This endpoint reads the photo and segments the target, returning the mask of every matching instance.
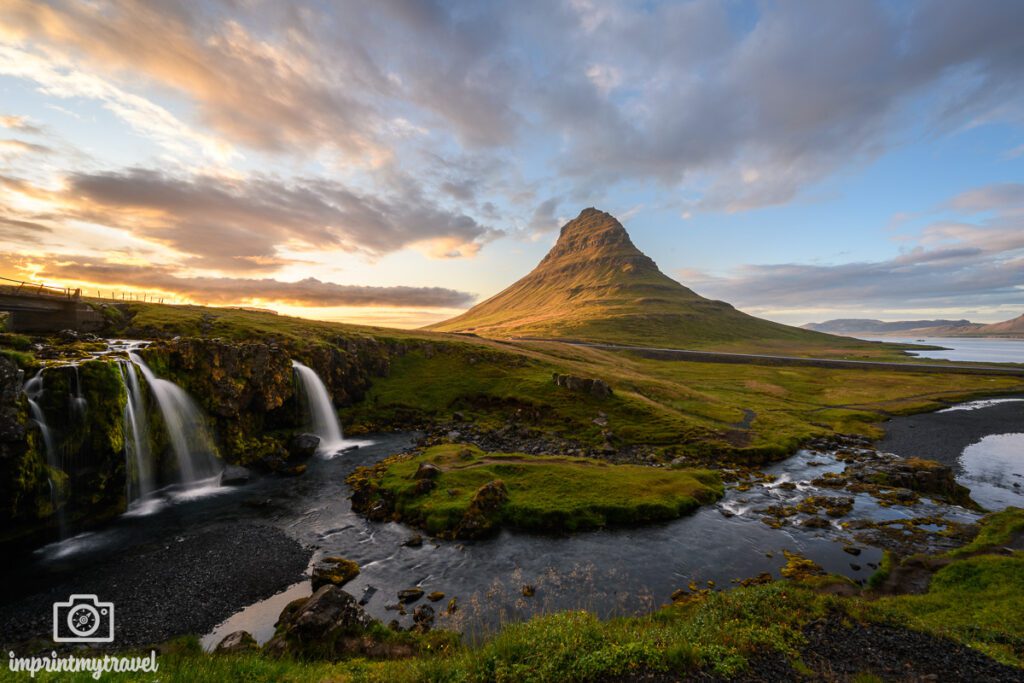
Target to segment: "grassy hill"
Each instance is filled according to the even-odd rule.
[[[679,348],[769,349],[773,350],[840,347],[849,350],[867,346],[862,343],[767,321],[744,313],[725,302],[706,299],[662,273],[653,260],[636,248],[621,224],[610,214],[589,207],[563,227],[556,245],[532,272],[506,289],[459,316],[425,328],[433,331],[471,333],[488,337],[530,337],[572,339]]]

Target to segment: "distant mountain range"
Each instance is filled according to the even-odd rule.
[[[977,336],[982,337],[1024,337],[1024,314],[1013,319],[1002,322],[989,324],[975,323],[968,320],[925,320],[888,322],[871,319],[837,319],[819,323],[810,323],[803,326],[804,329],[833,334],[852,336],[935,337]]]

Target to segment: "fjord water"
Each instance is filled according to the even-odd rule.
[[[880,341],[893,343],[920,344],[942,347],[941,349],[919,350],[908,351],[913,357],[953,361],[987,363],[1024,363],[1024,339],[919,337],[914,338],[875,337],[863,337],[871,341]]]

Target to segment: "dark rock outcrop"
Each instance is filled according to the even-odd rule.
[[[552,378],[554,383],[558,386],[577,393],[583,393],[592,395],[598,398],[609,398],[613,393],[611,387],[603,380],[599,379],[583,378],[571,375],[567,375],[558,373],[553,373]]]

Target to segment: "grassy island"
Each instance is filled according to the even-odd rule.
[[[439,536],[470,537],[484,535],[502,526],[542,532],[565,532],[616,525],[627,525],[675,519],[721,497],[724,490],[717,474],[707,470],[658,468],[616,464],[585,458],[484,452],[473,446],[450,444],[431,447],[416,455],[391,458],[372,468],[361,468],[348,478],[355,492],[354,500],[359,509],[378,517],[396,518]]]

